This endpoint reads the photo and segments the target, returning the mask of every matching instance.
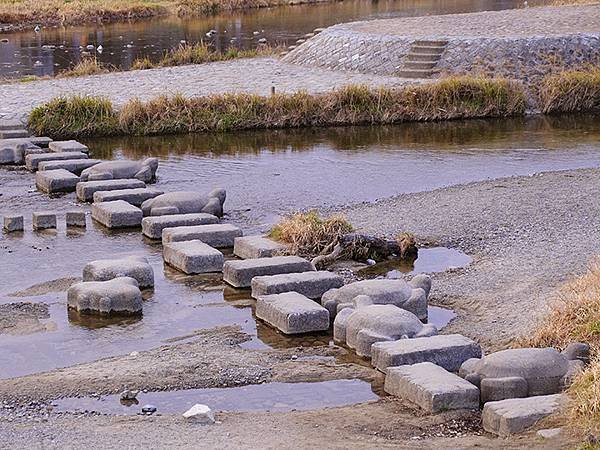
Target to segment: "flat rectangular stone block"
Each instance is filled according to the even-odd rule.
[[[554,394],[550,395],[538,396],[523,398],[509,399],[498,401],[487,402],[484,407],[482,415],[483,428],[487,431],[504,437],[522,432],[530,428],[542,419],[550,415],[559,411],[564,405],[567,397],[563,394]]]
[[[78,159],[88,159],[87,155],[83,153],[77,153],[68,153],[63,154],[59,153],[50,153],[28,154],[25,158],[25,163],[27,169],[33,172],[38,170],[38,166],[40,162],[45,161],[67,160]]]
[[[28,131],[24,129],[19,129],[21,130],[0,130],[0,138],[5,139],[20,138],[24,138],[29,136],[29,132]]]
[[[24,220],[22,215],[5,215],[3,219],[3,229],[7,232],[23,231],[24,227]]]
[[[43,148],[48,148],[49,144],[49,143],[53,141],[50,137],[44,137],[32,136],[28,138],[27,138],[31,143],[33,145]]]
[[[217,224],[219,221],[218,217],[205,213],[193,213],[189,214],[177,214],[161,216],[155,216],[145,217],[142,221],[142,231],[144,235],[152,239],[161,239],[163,229],[184,226],[190,226],[210,224]]]
[[[89,151],[88,147],[74,140],[69,140],[65,141],[54,141],[50,142],[48,146],[51,151],[60,153],[65,152],[79,152],[88,153]]]
[[[207,225],[187,226],[163,229],[162,234],[162,239],[163,243],[170,242],[175,242],[193,240],[200,240],[213,247],[218,248],[225,248],[233,246],[235,237],[243,236],[240,228],[229,224],[209,224]]]
[[[389,368],[385,379],[384,390],[388,393],[412,402],[416,404],[426,411],[432,413],[436,413],[447,410],[464,409],[479,409],[479,391],[477,387],[456,375],[430,362],[424,362],[416,364]]]
[[[13,130],[17,130],[24,129],[25,125],[24,123],[19,120],[13,119],[4,119],[0,120],[0,131]]]
[[[252,298],[258,298],[259,296],[290,292],[297,292],[311,299],[319,299],[326,292],[330,289],[342,287],[344,283],[342,277],[334,273],[327,271],[306,271],[308,272],[282,274],[267,276],[258,276],[253,278],[251,282],[252,292]]]
[[[199,240],[193,240],[191,241],[175,242],[164,244],[163,249],[163,259],[168,264],[187,274],[194,274],[214,272],[221,272],[224,262],[224,257],[221,252]]]
[[[95,203],[92,206],[92,218],[108,228],[140,227],[143,215],[141,209],[134,206],[122,200],[116,200],[118,201]]]
[[[279,256],[275,257],[251,259],[241,260],[227,261],[223,268],[223,280],[235,287],[250,287],[252,278],[259,276],[274,275],[288,273],[295,273],[311,271],[315,271],[314,266],[308,261],[297,256]]]
[[[33,229],[36,230],[47,229],[51,229],[56,228],[57,225],[56,214],[49,212],[32,212],[32,221]]]
[[[114,180],[103,180],[95,181],[79,182],[76,187],[77,196],[80,201],[92,202],[94,193],[100,191],[107,191],[127,189],[144,188],[146,183],[136,179],[118,179]]]
[[[254,236],[248,236],[236,238],[234,244],[234,249],[233,251],[235,255],[243,259],[250,259],[277,256],[276,255],[280,252],[286,249],[286,246],[264,236],[258,235]]]
[[[481,347],[475,342],[459,334],[441,335],[374,343],[371,348],[372,365],[385,374],[387,367],[417,364],[423,362],[431,362],[447,370],[454,372],[458,370],[463,362],[470,358],[481,358],[482,354]]]
[[[103,202],[108,201],[123,200],[135,206],[140,206],[145,200],[153,198],[164,193],[165,192],[152,188],[136,188],[132,189],[122,189],[107,191],[98,191],[93,194],[93,202]]]
[[[47,193],[64,192],[73,192],[80,178],[76,175],[64,169],[58,169],[54,170],[37,171],[36,175],[36,185],[37,189]]]
[[[66,211],[66,227],[86,227],[86,213],[83,211]]]
[[[42,171],[47,170],[65,169],[77,175],[81,175],[81,172],[85,169],[93,166],[100,163],[102,160],[92,159],[69,159],[67,160],[41,161],[38,165],[38,170]]]
[[[328,330],[330,322],[329,319],[329,311],[314,301],[296,292],[286,292],[286,293],[262,296],[257,299],[256,308],[256,316],[273,326],[277,328],[285,334],[295,334]]]

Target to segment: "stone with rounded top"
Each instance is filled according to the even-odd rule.
[[[68,307],[74,309],[80,313],[85,314],[114,315],[138,315],[142,313],[142,296],[136,280],[129,277],[120,277],[105,281],[95,281],[83,282],[72,285],[67,292],[67,299]]]
[[[220,189],[215,189],[208,193],[203,193],[192,191],[180,191],[167,193],[146,201],[141,205],[145,216],[150,216],[166,214],[177,214],[206,213],[221,217],[223,216],[223,206],[226,199],[226,190]]]
[[[84,170],[81,175],[82,181],[117,180],[115,179],[137,179],[146,183],[152,182],[155,178],[159,163],[157,158],[152,157],[138,161],[122,160],[106,161]]]
[[[504,350],[487,355],[480,359],[470,359],[464,362],[459,371],[459,375],[480,387],[482,402],[516,397],[545,395],[559,393],[562,389],[570,367],[569,360],[563,355],[553,348],[519,348]]]
[[[403,280],[381,279],[375,279],[371,280],[363,280],[348,284],[340,288],[330,290],[323,295],[321,301],[322,305],[328,309],[332,318],[334,318],[338,311],[349,305],[353,307],[353,299],[360,295],[368,295],[375,304],[392,304],[413,313],[421,320],[427,320],[427,297],[425,291],[420,288],[415,288]]]
[[[129,256],[120,258],[96,260],[88,263],[84,266],[83,273],[83,281],[107,281],[115,278],[124,277],[130,277],[137,281],[140,288],[148,288],[154,286],[154,273],[152,268],[145,257],[139,256]]]
[[[187,421],[200,424],[211,424],[215,423],[215,419],[213,411],[206,405],[202,404],[196,404],[184,413],[183,412],[183,416]]]
[[[363,306],[357,309],[349,308],[343,309],[334,321],[334,341],[344,342],[360,356],[371,356],[372,346],[375,342],[392,341],[404,338],[431,336],[437,334],[437,329],[432,325],[425,325],[412,313],[391,304],[375,304]]]

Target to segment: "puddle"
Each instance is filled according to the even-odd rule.
[[[430,273],[443,272],[450,269],[466,267],[472,262],[472,258],[459,250],[442,247],[435,247],[431,248],[423,248],[419,249],[417,258],[413,260],[396,258],[385,261],[359,270],[357,274],[362,277],[373,278],[382,276],[391,279],[404,278],[404,275],[409,274]]]
[[[428,323],[435,325],[438,330],[442,329],[450,323],[457,315],[453,310],[445,308],[434,306],[428,306]]]
[[[55,410],[65,412],[86,411],[118,415],[133,415],[141,413],[142,407],[147,404],[156,405],[158,413],[173,414],[181,414],[197,403],[208,405],[214,411],[233,411],[237,412],[264,411],[280,412],[298,410],[309,410],[350,405],[376,400],[380,397],[372,391],[371,384],[361,380],[335,380],[322,382],[302,383],[283,383],[277,382],[229,388],[192,389],[175,391],[139,393],[137,397],[137,404],[122,404],[118,394],[100,397],[67,398],[54,401]]]

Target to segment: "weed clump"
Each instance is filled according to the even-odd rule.
[[[43,135],[67,137],[107,136],[119,133],[118,120],[110,100],[99,97],[76,96],[69,98],[56,98],[45,104],[34,109],[30,114],[27,127],[36,135]]]
[[[272,229],[269,235],[273,239],[287,244],[289,253],[306,257],[312,257],[332,248],[338,242],[339,238],[353,231],[352,225],[341,215],[334,215],[325,219],[321,218],[316,211],[311,211],[306,213],[296,213],[284,218],[276,225]]]
[[[543,112],[549,114],[553,113],[586,112],[596,112],[600,111],[600,67],[591,66],[587,69],[566,71],[551,75],[544,78],[541,83],[539,96],[540,98],[540,107]]]

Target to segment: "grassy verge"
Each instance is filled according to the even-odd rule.
[[[291,0],[129,0],[125,1],[115,0],[1,0],[0,4],[0,23],[10,24],[19,27],[33,26],[37,24],[47,26],[119,21],[146,18],[169,15],[188,16],[194,16],[209,15],[221,11],[256,8],[289,4]],[[303,3],[312,3],[320,0],[307,0]]]
[[[586,69],[567,71],[545,77],[542,81],[540,88],[540,109],[545,113],[557,113],[578,112],[582,111],[591,112],[600,112],[600,67],[593,66]]]
[[[569,404],[568,413],[569,424],[587,433],[600,434],[600,258],[593,263],[585,274],[566,283],[560,291],[555,301],[551,305],[547,315],[540,323],[532,337],[522,341],[518,345],[542,347],[550,346],[562,349],[572,342],[585,342],[591,345],[592,362],[574,381],[568,391],[571,400]]]
[[[253,49],[243,50],[233,47],[228,48],[225,52],[216,51],[206,44],[201,42],[199,43],[182,45],[164,54],[162,58],[155,62],[148,58],[138,59],[133,62],[131,69],[136,70],[150,69],[152,68],[177,66],[191,64],[199,64],[211,62],[224,61],[240,58],[251,58],[263,56],[272,56],[282,51],[282,48],[263,45]]]
[[[189,98],[178,95],[170,97],[162,96],[146,102],[136,99],[131,100],[118,112],[114,111],[99,121],[94,114],[84,115],[77,122],[70,117],[71,111],[66,105],[79,109],[92,108],[95,112],[97,101],[106,106],[106,100],[92,97],[55,100],[35,109],[30,116],[29,127],[34,134],[63,138],[90,135],[88,130],[94,129],[97,136],[119,134],[146,135],[235,130],[369,124],[389,124],[410,121],[424,121],[482,117],[504,117],[525,114],[526,97],[521,85],[507,80],[462,77],[446,79],[429,84],[398,89],[370,89],[365,86],[350,85],[325,94],[312,95],[304,92],[292,94],[276,94],[266,97],[249,94],[228,94]],[[53,116],[53,122],[46,121],[43,116]],[[86,117],[95,123],[81,123]],[[119,126],[115,129],[114,120],[118,120]]]

